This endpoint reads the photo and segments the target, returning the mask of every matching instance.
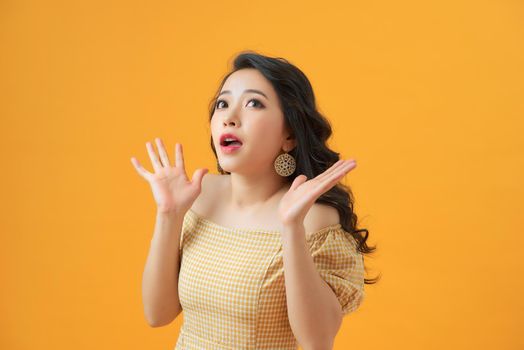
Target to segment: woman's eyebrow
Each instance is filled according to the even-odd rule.
[[[261,91],[254,89],[247,89],[242,93],[249,93],[247,92],[255,93],[259,94],[263,96],[267,99],[269,100],[267,96]],[[231,91],[229,90],[223,90],[218,96],[222,95],[223,94],[231,94]]]

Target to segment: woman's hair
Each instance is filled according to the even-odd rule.
[[[300,174],[306,175],[308,179],[312,179],[326,170],[340,159],[339,154],[328,148],[326,142],[332,134],[332,128],[329,122],[317,109],[313,89],[308,79],[302,71],[285,59],[280,57],[268,57],[249,50],[242,52],[235,57],[231,71],[224,76],[216,93],[209,105],[210,121],[214,113],[218,96],[227,78],[236,71],[246,68],[253,68],[258,70],[272,85],[278,95],[286,126],[296,140],[296,147],[288,152],[296,161],[296,171],[287,178],[290,184]],[[318,198],[315,202],[332,206],[339,212],[343,229],[352,235],[357,242],[357,249],[362,253],[367,254],[372,253],[376,250],[376,246],[369,247],[366,243],[369,233],[366,228],[357,229],[358,218],[353,209],[353,195],[350,188],[340,182]],[[218,163],[217,153],[212,138],[210,144],[217,161],[217,168],[220,174],[231,174],[222,169]],[[365,279],[365,284],[375,284],[379,278]]]

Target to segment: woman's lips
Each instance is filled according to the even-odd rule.
[[[242,144],[232,144],[228,145],[221,145],[220,147],[223,152],[224,153],[228,154],[236,152],[237,150],[241,148]]]

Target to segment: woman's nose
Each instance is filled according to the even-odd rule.
[[[226,114],[224,117],[223,122],[226,125],[233,123],[235,124],[239,122],[238,113],[239,112],[235,109],[236,110],[231,110],[231,112]]]

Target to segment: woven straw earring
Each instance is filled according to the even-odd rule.
[[[296,162],[294,157],[289,154],[289,153],[286,152],[281,154],[275,159],[274,163],[274,167],[277,173],[281,176],[285,177],[290,175],[293,174],[296,168]]]

